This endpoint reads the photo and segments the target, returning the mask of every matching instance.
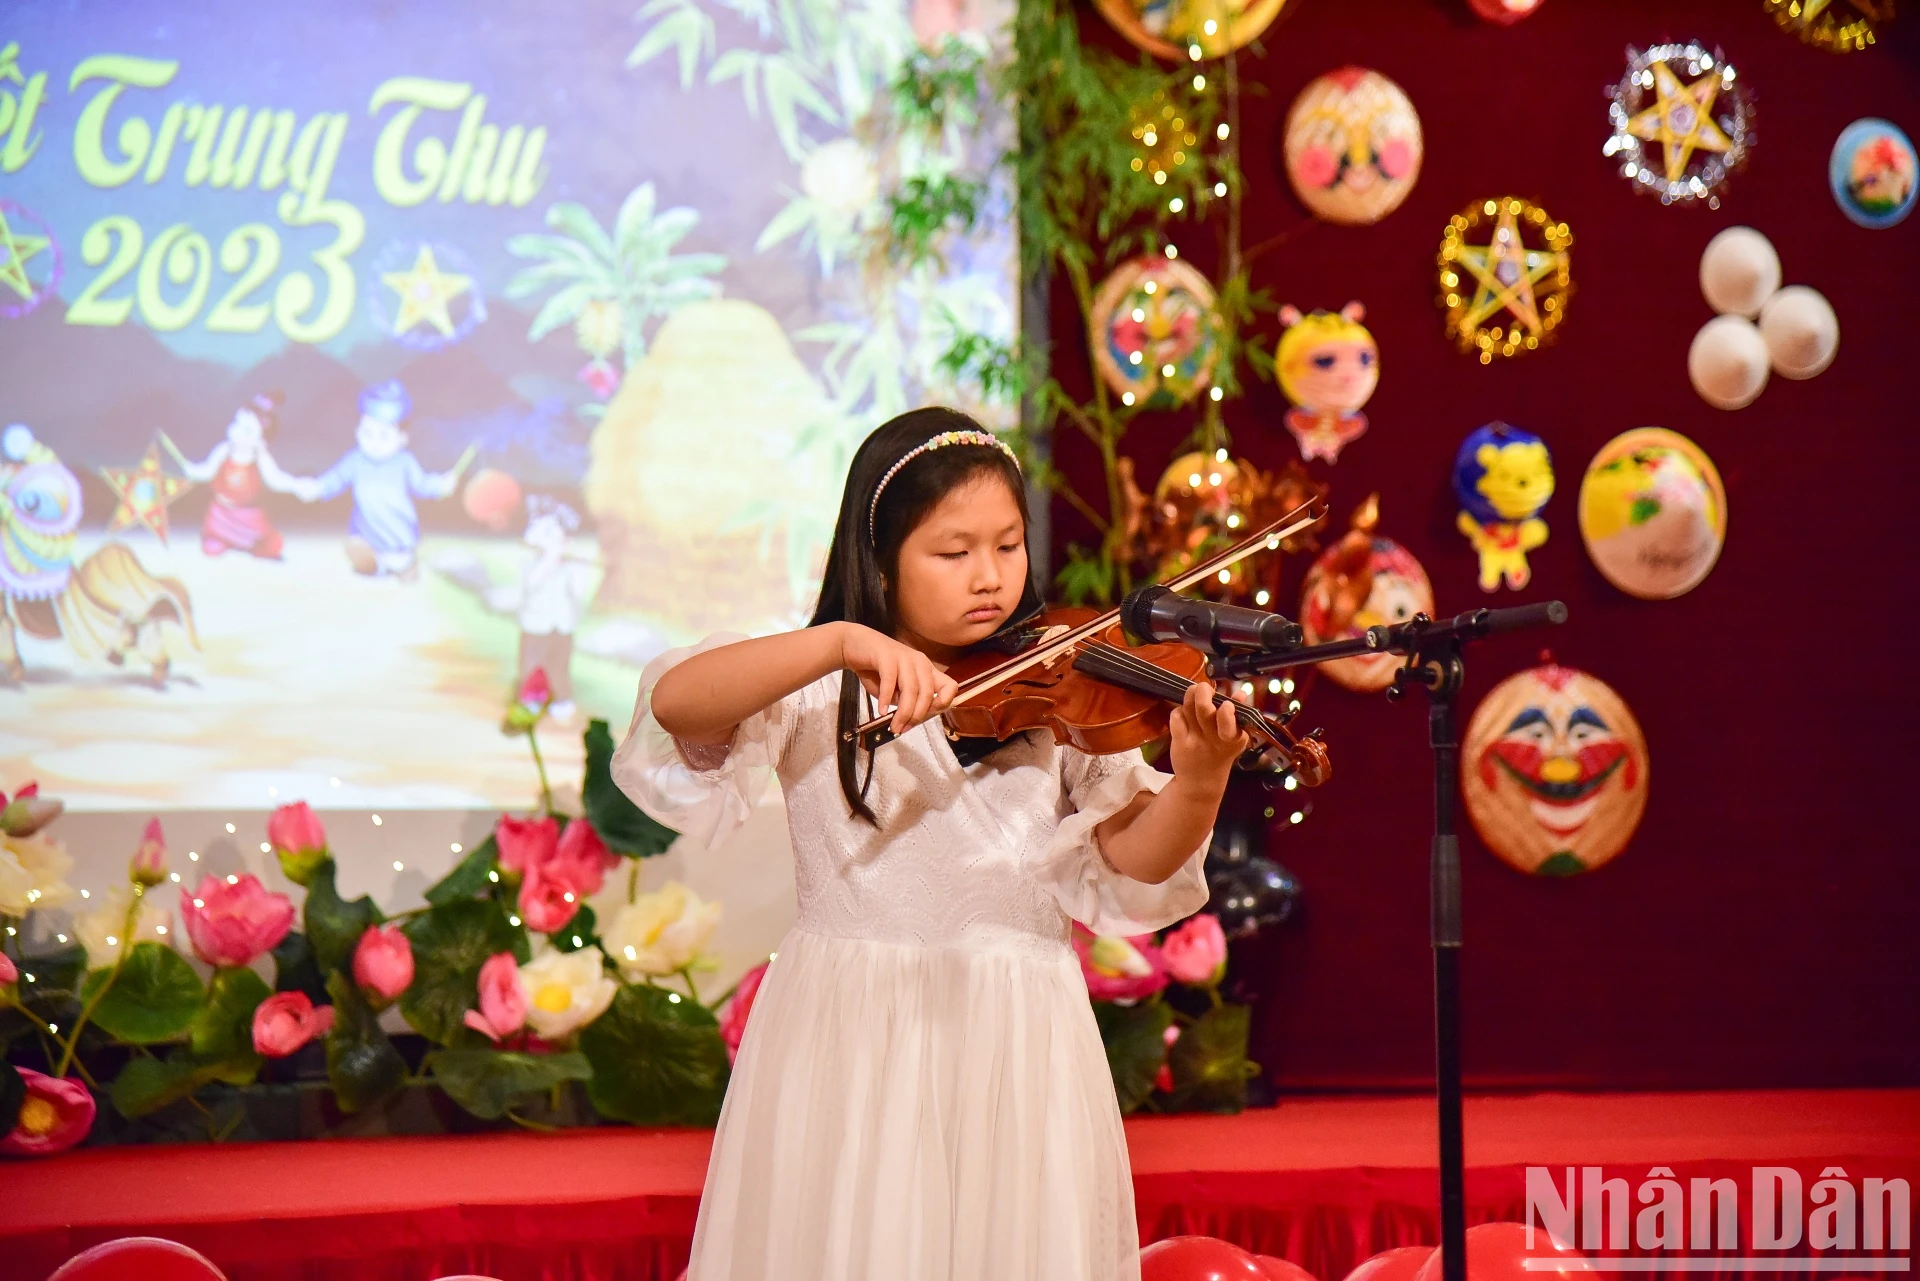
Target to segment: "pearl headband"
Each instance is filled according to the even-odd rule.
[[[888,484],[907,464],[920,455],[945,446],[964,444],[991,447],[999,450],[1019,468],[1018,458],[1010,447],[998,437],[982,430],[955,430],[937,435],[908,452],[892,465],[879,481],[870,504],[869,517],[869,541],[875,540],[877,508],[881,495]]]

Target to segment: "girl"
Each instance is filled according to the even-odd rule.
[[[722,635],[660,656],[643,671],[633,727],[613,760],[614,778],[649,813],[709,846],[741,825],[772,766],[782,780],[795,856],[799,914],[757,996],[719,1122],[688,1270],[689,1281],[1111,1281],[1139,1277],[1138,1242],[1125,1140],[1103,1047],[1068,932],[1073,919],[1102,934],[1141,935],[1192,914],[1207,902],[1202,863],[1229,769],[1247,742],[1203,685],[1172,715],[1172,776],[1147,767],[1138,751],[1092,758],[1035,732],[1004,743],[948,739],[936,718],[957,690],[942,669],[964,650],[1039,607],[1028,566],[1024,489],[1012,451],[960,412],[922,408],[883,424],[852,461],[816,613],[806,630],[749,640]],[[902,737],[868,754],[841,738],[885,707]]]
[[[211,557],[232,549],[269,559],[282,559],[283,538],[258,503],[263,488],[283,493],[294,493],[299,483],[280,469],[268,446],[276,424],[277,394],[257,395],[236,410],[223,438],[200,463],[190,462],[163,432],[159,438],[187,479],[210,484],[214,495],[201,527],[203,552]]]

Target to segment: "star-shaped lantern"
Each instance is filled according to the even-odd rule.
[[[444,272],[437,265],[431,245],[421,245],[411,267],[404,271],[383,272],[382,282],[398,294],[398,308],[393,323],[394,336],[404,335],[419,325],[429,325],[447,339],[455,338],[455,326],[448,303],[472,288],[472,277],[463,274]]]
[[[97,471],[115,494],[118,504],[108,526],[109,533],[139,525],[153,531],[164,546],[168,539],[167,506],[192,487],[192,482],[169,474],[162,470],[157,442],[151,444],[138,465],[130,468],[101,467]]]
[[[1728,173],[1742,163],[1751,144],[1751,111],[1736,69],[1717,51],[1694,42],[1659,44],[1641,52],[1629,47],[1627,72],[1611,92],[1610,116],[1613,132],[1602,151],[1620,161],[1622,175],[1641,189],[1658,193],[1664,203],[1701,199],[1716,209]]]
[[[18,316],[32,310],[57,287],[60,276],[60,256],[58,247],[49,233],[45,223],[31,211],[13,201],[0,199],[0,316]]]
[[[1554,222],[1544,209],[1514,196],[1481,201],[1450,219],[1438,257],[1442,304],[1447,312],[1447,329],[1463,350],[1477,350],[1482,363],[1537,348],[1561,321],[1571,289],[1570,259],[1571,231],[1565,223]],[[1469,240],[1489,221],[1493,224],[1484,243]]]
[[[1891,21],[1894,15],[1894,0],[1765,0],[1766,7],[1781,28],[1793,32],[1810,45],[1837,53],[1863,50],[1876,42],[1878,25]]]

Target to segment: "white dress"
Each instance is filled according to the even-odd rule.
[[[645,811],[706,845],[740,826],[773,768],[783,784],[796,864],[798,915],[758,993],[722,1108],[695,1232],[688,1281],[1137,1281],[1139,1245],[1124,1132],[1103,1048],[1069,932],[1071,918],[1102,934],[1136,935],[1170,925],[1205,906],[1204,839],[1170,880],[1151,886],[1115,872],[1096,847],[1094,825],[1171,780],[1133,753],[1094,757],[1033,734],[964,769],[931,721],[878,750],[869,800],[881,829],[851,816],[839,787],[834,750],[839,673],[829,675],[742,722],[729,749],[688,749],[708,769],[694,769],[649,713],[650,691],[664,671],[693,653],[741,638],[723,635],[660,656],[643,671],[633,726],[612,762],[614,779]]]

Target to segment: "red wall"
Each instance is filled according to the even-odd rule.
[[[1846,222],[1827,191],[1827,158],[1839,130],[1858,116],[1885,116],[1920,136],[1920,14],[1904,14],[1873,51],[1830,56],[1778,31],[1758,0],[1554,0],[1512,29],[1481,24],[1460,0],[1293,0],[1243,71],[1247,244],[1291,233],[1256,269],[1255,285],[1306,308],[1363,300],[1383,356],[1370,433],[1316,473],[1332,482],[1336,534],[1368,491],[1382,492],[1382,531],[1408,545],[1431,573],[1441,612],[1559,597],[1572,621],[1547,635],[1502,639],[1472,653],[1464,710],[1548,643],[1559,660],[1595,672],[1622,693],[1643,725],[1652,753],[1650,805],[1635,840],[1612,865],[1567,881],[1526,878],[1464,835],[1464,1062],[1470,1085],[1720,1086],[1920,1084],[1920,869],[1911,813],[1920,676],[1901,652],[1920,622],[1914,575],[1917,437],[1912,366],[1920,352],[1920,217],[1878,233]],[[1306,887],[1297,921],[1244,947],[1235,962],[1262,987],[1254,1053],[1282,1088],[1415,1086],[1431,1078],[1426,835],[1430,818],[1424,711],[1319,684],[1303,723],[1325,725],[1337,767],[1308,820],[1268,844]],[[1730,539],[1712,576],[1677,602],[1639,602],[1609,587],[1585,556],[1574,516],[1579,477],[1595,450],[1618,432],[1646,424],[1680,430],[1709,450],[1729,488]],[[1721,45],[1756,95],[1758,142],[1718,210],[1664,207],[1632,190],[1600,152],[1608,133],[1603,90],[1622,74],[1625,45],[1690,38]],[[1446,219],[1472,200],[1513,192],[1571,224],[1576,295],[1553,348],[1487,368],[1452,349],[1435,302],[1434,257]],[[1710,313],[1696,286],[1699,253],[1715,230],[1746,222],[1777,245],[1787,282],[1814,285],[1836,306],[1843,340],[1833,367],[1808,383],[1774,379],[1755,405],[1731,414],[1706,406],[1687,382],[1686,347]],[[1376,67],[1406,88],[1424,120],[1425,167],[1409,200],[1376,227],[1346,228],[1311,221],[1285,185],[1278,134],[1289,103],[1308,79],[1347,62]],[[1529,592],[1483,596],[1454,517],[1447,472],[1463,433],[1495,417],[1538,431],[1554,451],[1559,483]],[[1265,467],[1294,455],[1277,388],[1259,384],[1227,412],[1237,452]],[[1053,289],[1056,363],[1070,389],[1088,384],[1081,325],[1063,285]],[[1153,478],[1192,424],[1168,414],[1138,421],[1124,447]],[[1059,433],[1057,462],[1085,493],[1099,494],[1097,459],[1077,433]],[[1177,228],[1183,257],[1212,268],[1211,228]],[[1092,535],[1069,507],[1055,502],[1056,546]],[[1125,48],[1088,7],[1086,38]]]

